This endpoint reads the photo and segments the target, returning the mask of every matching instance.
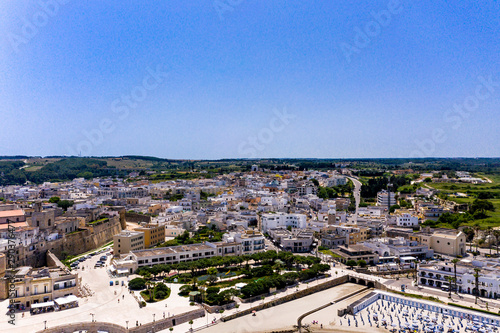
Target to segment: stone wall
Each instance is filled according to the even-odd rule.
[[[47,256],[46,260],[47,262],[47,267],[58,267],[62,269],[67,269],[67,268],[52,252],[48,251],[47,252],[46,256]]]
[[[213,314],[211,313],[216,313],[221,310],[227,310],[235,308],[236,302],[232,302],[221,306],[216,306],[218,305],[211,306],[205,303],[202,304],[202,306],[206,309],[208,313]]]
[[[174,326],[205,316],[205,311],[202,309],[197,309],[192,311],[152,322],[136,327],[134,322],[130,321],[128,324],[129,328],[124,327],[116,324],[103,322],[82,322],[58,326],[39,331],[36,333],[72,333],[76,331],[86,331],[89,333],[96,333],[99,331],[105,331],[111,333],[141,333],[156,332],[167,329]]]
[[[94,226],[89,226],[84,228],[80,231],[64,235],[62,238],[49,242],[42,240],[37,243],[34,249],[29,250],[30,246],[19,248],[19,260],[16,261],[17,266],[29,266],[36,267],[50,266],[47,262],[46,252],[50,251],[60,259],[63,251],[70,255],[77,255],[99,247],[113,240],[113,235],[120,233],[121,229],[120,217],[116,216],[109,219],[109,222]]]
[[[254,311],[258,311],[288,302],[296,299],[301,298],[320,291],[328,289],[341,284],[346,283],[350,280],[348,276],[341,276],[341,277],[315,285],[303,290],[287,295],[281,297],[265,303],[257,305],[251,308],[243,310],[233,314],[221,318],[222,321],[226,321],[230,320],[246,315],[250,314]]]
[[[151,216],[147,215],[140,214],[127,212],[125,214],[125,219],[127,222],[136,223],[145,222],[150,223],[151,219]]]
[[[71,333],[75,332],[86,331],[89,333],[96,333],[100,331],[103,331],[111,333],[125,333],[130,332],[125,327],[111,323],[103,322],[79,322],[81,323],[76,323],[47,328],[46,330],[41,330],[37,333]]]
[[[156,332],[167,329],[174,326],[200,318],[205,316],[205,312],[204,309],[197,309],[192,311],[182,314],[168,318],[157,320],[155,323],[151,322],[138,327],[133,327],[128,330],[128,332],[133,333],[141,333]],[[129,325],[130,328],[130,322]]]
[[[66,234],[63,238],[49,243],[51,243],[50,251],[52,251],[56,256],[61,257],[63,251],[67,252],[70,255],[77,255],[99,247],[111,241],[114,235],[120,233],[121,229],[120,217],[116,216],[111,218],[110,218],[108,222],[98,225],[85,227],[83,230],[70,234]]]

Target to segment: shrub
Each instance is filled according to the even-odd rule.
[[[171,290],[165,284],[160,282],[161,283],[156,284],[156,285],[153,290],[154,298],[157,300],[162,300],[169,297],[170,295]]]
[[[352,267],[356,266],[357,262],[356,264],[356,261],[352,260],[348,260],[346,263],[347,266]]]
[[[212,294],[215,293],[215,294],[219,293],[220,289],[219,287],[209,287],[206,289],[206,293],[208,294]]]
[[[144,279],[140,278],[133,278],[129,283],[129,288],[132,290],[141,290],[145,288],[146,287],[146,283]]]
[[[188,296],[191,291],[195,291],[199,289],[198,288],[191,285],[184,285],[180,287],[180,290],[179,295],[182,296]]]

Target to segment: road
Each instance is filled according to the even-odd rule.
[[[361,185],[362,185],[360,181],[353,177],[347,177],[353,182],[354,186],[354,190],[353,193],[355,200],[356,204],[356,208],[355,213],[352,214],[351,222],[356,223],[357,223],[358,211],[359,206],[360,202],[360,195]]]
[[[401,278],[398,280],[390,280],[385,283],[388,287],[399,291],[402,285],[404,284],[408,293],[420,294],[426,296],[433,296],[446,303],[448,302],[457,303],[468,306],[474,306],[478,308],[486,310],[486,304],[490,305],[488,310],[496,312],[500,309],[500,303],[492,299],[480,297],[476,306],[475,303],[475,298],[473,295],[462,293],[455,294],[457,293],[452,292],[452,297],[448,299],[449,293],[440,289],[427,286],[412,286],[412,278]]]

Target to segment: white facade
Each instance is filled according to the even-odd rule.
[[[241,254],[245,255],[246,254],[251,254],[265,251],[265,238],[260,232],[256,232],[248,230],[244,233],[235,233],[233,237],[234,237],[234,242],[241,244]]]
[[[377,193],[377,205],[381,206],[386,207],[389,205],[389,198],[390,200],[390,204],[391,206],[395,204],[396,204],[395,195],[393,192],[388,192],[384,190],[383,190]]]
[[[265,233],[270,229],[281,227],[286,227],[290,226],[293,228],[297,228],[301,229],[307,227],[307,217],[303,214],[294,214],[279,213],[275,214],[263,214],[261,218],[262,230]]]
[[[419,222],[419,221],[418,217],[407,213],[402,213],[404,214],[398,215],[396,217],[396,222],[397,226],[402,227],[409,227],[418,226]]]
[[[327,182],[327,186],[330,187],[345,185],[347,184],[347,177],[343,176],[335,176],[333,177],[328,179]]]

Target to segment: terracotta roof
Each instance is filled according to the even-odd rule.
[[[0,218],[4,217],[19,216],[24,216],[24,211],[20,209],[16,209],[18,210],[12,210],[0,211]]]
[[[0,230],[4,230],[8,228],[9,225],[17,229],[18,228],[27,227],[27,223],[25,222],[15,222],[17,223],[13,223],[7,224],[9,223],[4,223],[0,224]]]

